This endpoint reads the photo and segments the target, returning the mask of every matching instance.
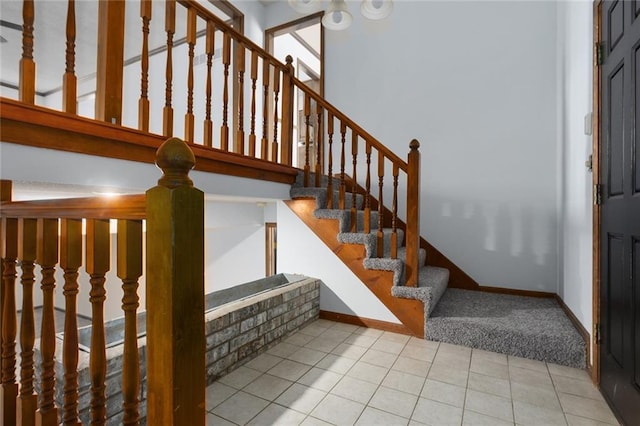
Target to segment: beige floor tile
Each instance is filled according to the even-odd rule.
[[[559,365],[551,363],[547,363],[548,370],[551,375],[570,377],[570,378],[587,381],[591,381],[591,377],[589,375],[586,370],[582,369],[573,368]]]
[[[333,426],[332,424],[316,418],[309,416],[299,425],[302,426]]]
[[[388,369],[359,361],[347,372],[347,376],[349,376],[376,384],[380,384],[386,375],[388,371]]]
[[[364,354],[367,350],[367,348],[359,346],[352,344],[348,344],[342,343],[335,348],[331,353],[344,357],[356,360],[360,359]]]
[[[290,360],[286,359],[283,360],[268,371],[268,374],[288,380],[292,381],[296,381],[306,373],[311,367],[310,365],[300,363]]]
[[[313,325],[327,329],[333,327],[337,324],[339,324],[338,322],[325,319],[318,319],[311,324]]]
[[[510,380],[488,376],[470,371],[468,383],[468,388],[474,390],[491,394],[507,398],[511,398]]]
[[[364,404],[367,404],[375,392],[379,385],[373,383],[347,376],[344,376],[331,391],[330,393]]]
[[[318,350],[303,347],[299,349],[286,357],[289,359],[301,363],[313,366],[313,365],[317,364],[320,360],[326,356],[326,353]]]
[[[241,391],[232,396],[212,410],[212,413],[236,424],[245,424],[262,410],[269,405],[269,401],[260,398]]]
[[[219,382],[214,382],[206,388],[206,409],[209,411],[221,403],[236,392],[237,392],[237,389],[226,385]]]
[[[327,327],[325,327],[320,324],[317,321],[299,330],[299,332],[305,334],[316,337],[323,333],[327,330]]]
[[[502,379],[509,379],[509,370],[507,364],[497,363],[489,361],[485,358],[472,358],[470,369],[470,371],[488,376],[494,377]]]
[[[352,333],[355,334],[376,338],[376,339],[381,336],[384,332],[384,331],[376,329],[364,327],[359,327]]]
[[[444,342],[439,344],[439,352],[471,356],[472,349],[467,347],[452,344]]]
[[[358,329],[360,328],[360,327],[356,325],[343,323],[335,322],[334,321],[334,325],[331,328],[342,331],[350,333],[352,333]]]
[[[295,345],[299,346],[303,346],[305,345],[310,341],[314,339],[314,336],[313,336],[299,332],[296,332],[284,340],[284,342]]]
[[[401,343],[389,340],[382,340],[381,336],[370,348],[373,349],[398,355],[404,350],[405,343]]]
[[[389,368],[394,364],[398,357],[398,356],[394,354],[373,349],[369,349],[361,358],[360,361],[366,362],[370,364],[377,365],[382,367]]]
[[[392,369],[404,372],[418,376],[423,377],[427,377],[427,376],[431,367],[431,363],[411,358],[399,357],[393,365]]]
[[[218,379],[218,382],[232,387],[239,390],[263,374],[261,372],[244,366],[241,366],[230,373]]]
[[[333,354],[327,354],[321,361],[316,364],[316,367],[335,372],[340,374],[344,374],[354,365],[356,361],[345,357],[341,357],[337,355]]]
[[[433,363],[435,365],[452,368],[458,369],[469,370],[470,366],[470,357],[466,355],[462,354],[441,352],[438,352],[434,358]]]
[[[209,426],[235,426],[235,423],[230,422],[226,420],[211,413],[207,413],[206,420],[206,425]]]
[[[371,407],[366,407],[356,423],[359,426],[406,426],[408,423],[408,419]]]
[[[459,426],[462,421],[462,409],[457,407],[422,398],[419,398],[415,409],[411,419],[426,425],[435,426]]]
[[[340,343],[342,342],[351,335],[351,332],[342,331],[334,328],[330,328],[321,334],[320,337],[325,338],[323,339],[328,339],[338,342],[336,343]]]
[[[321,390],[327,392],[333,388],[343,376],[333,372],[314,367],[310,370],[298,380],[298,383]]]
[[[561,410],[560,402],[556,393],[553,389],[548,388],[544,388],[522,384],[517,382],[512,382],[512,399],[530,404],[539,407],[545,408],[551,410]]]
[[[367,348],[371,347],[376,341],[378,338],[369,336],[357,334],[352,334],[343,342],[346,343]]]
[[[405,344],[410,340],[411,336],[402,334],[386,331],[380,336],[380,340],[384,340],[398,343]]]
[[[243,365],[245,366],[263,372],[267,371],[283,360],[283,358],[272,355],[267,353],[264,353]]]
[[[553,389],[553,384],[550,375],[546,372],[509,366],[509,375],[510,381],[524,384],[536,387],[540,387],[549,389]]]
[[[433,362],[436,354],[437,349],[432,347],[415,345],[408,343],[404,348],[400,354],[400,356],[416,359],[423,361]]]
[[[384,386],[414,395],[419,395],[423,387],[425,380],[425,378],[400,371],[394,370],[390,370],[387,374],[382,383],[382,386]]]
[[[472,360],[475,359],[484,361],[488,361],[499,364],[508,365],[508,360],[507,355],[497,353],[478,349],[472,349]]]
[[[247,424],[249,425],[262,426],[267,425],[290,426],[297,426],[305,419],[306,415],[288,408],[275,404],[270,404]]]
[[[538,371],[548,373],[547,365],[544,362],[530,359],[512,356],[508,356],[508,362],[510,367],[516,367],[525,369]]]
[[[602,401],[603,398],[600,392],[593,384],[590,380],[576,379],[566,376],[562,376],[552,375],[552,379],[555,385],[557,391]]]
[[[465,410],[463,414],[463,420],[462,425],[465,426],[513,426],[514,423],[506,421],[493,417],[478,413],[473,411]]]
[[[421,397],[431,400],[444,403],[462,408],[464,405],[466,392],[465,388],[442,382],[434,381],[436,380],[427,379],[421,393]]]
[[[285,358],[300,349],[300,346],[284,342],[282,342],[277,345],[269,349],[267,352],[269,354],[280,357]]]
[[[311,413],[312,416],[336,425],[353,425],[361,414],[365,407],[364,405],[335,395],[330,394],[325,397]]]
[[[565,413],[572,414],[607,423],[616,424],[617,420],[606,403],[605,402],[563,393],[559,393],[560,403]]]
[[[451,367],[443,366],[439,366],[433,365],[430,369],[427,378],[438,381],[452,384],[466,388],[468,379],[469,372],[466,370],[458,369]]]
[[[322,335],[316,338],[315,338],[307,343],[304,347],[310,348],[316,350],[328,353],[337,347],[340,343],[340,341],[331,339],[330,338],[326,338]]]
[[[486,393],[473,390],[468,390],[466,394],[465,406],[465,410],[469,410],[501,419],[506,421],[513,422],[513,413],[511,400]]]
[[[370,406],[408,419],[410,418],[417,402],[418,396],[406,393],[393,389],[380,386],[377,390],[368,404]]]
[[[289,387],[294,383],[294,382],[274,376],[268,374],[264,374],[243,388],[243,391],[267,400],[273,401],[275,399]]]
[[[566,426],[567,424],[563,412],[559,410],[551,410],[532,405],[521,401],[514,401],[513,406],[515,420],[518,425],[529,426],[537,426],[541,425],[550,426]]]
[[[415,420],[410,420],[408,426],[421,426],[426,424],[424,423],[422,423]]]
[[[569,426],[611,426],[611,424],[602,422],[595,420],[589,419],[571,414],[565,414],[567,421]],[[615,422],[615,426],[619,426],[619,424]]]
[[[432,349],[437,350],[439,347],[439,342],[427,340],[413,336],[414,337],[411,337],[407,343],[408,346],[415,346],[419,347]]]
[[[311,412],[326,395],[326,392],[296,383],[291,386],[275,400],[276,403],[300,412],[307,414]]]

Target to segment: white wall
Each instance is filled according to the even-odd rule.
[[[592,111],[593,81],[593,44],[593,11],[591,2],[587,1],[558,3],[558,56],[560,115],[559,129],[563,142],[561,154],[562,174],[561,196],[562,204],[562,267],[560,271],[559,295],[584,326],[587,331],[591,333],[592,314],[592,175],[585,166],[585,161],[592,152],[592,136],[585,134],[585,116]]]
[[[406,156],[410,139],[416,138],[422,143],[421,233],[482,285],[556,292],[558,260],[558,205],[556,196],[558,187],[556,117],[556,5],[552,2],[439,2],[395,1],[392,17],[382,23],[364,22],[354,2],[347,2],[355,18],[352,27],[342,32],[325,31],[325,91],[328,99],[399,155]],[[266,25],[270,26],[293,17],[287,3],[267,7]]]
[[[320,279],[323,283],[320,293],[320,310],[340,313],[395,323],[401,323],[382,303],[313,232],[306,224],[299,219],[287,205],[278,201],[277,206],[278,232],[278,245],[277,268],[278,272],[298,273]]]

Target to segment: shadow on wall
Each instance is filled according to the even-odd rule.
[[[435,197],[428,194],[423,196],[423,203],[421,215],[423,219],[422,229],[427,229],[425,237],[466,272],[476,279],[480,285],[552,292],[557,292],[557,258],[558,230],[556,213],[548,209],[535,205],[534,201],[527,205],[520,203],[507,204],[484,200],[457,200],[450,198]]]

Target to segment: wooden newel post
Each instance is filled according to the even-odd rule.
[[[195,156],[184,141],[172,137],[162,144],[156,153],[156,163],[164,173],[157,186],[147,191],[147,259],[146,270],[148,409],[148,424],[205,426],[205,343],[204,320],[204,194],[194,187],[187,173],[195,166]]]
[[[420,170],[421,164],[419,148],[420,144],[415,138],[410,144],[410,151],[408,157],[407,184],[407,212],[406,239],[406,276],[407,280],[406,285],[414,287],[418,285],[419,258],[420,236]]]
[[[293,78],[295,75],[295,70],[293,64],[293,58],[289,54],[286,58],[286,65],[287,71],[283,73],[282,98],[282,109],[281,150],[281,163],[287,165],[292,165],[293,148],[294,98],[294,89]]]

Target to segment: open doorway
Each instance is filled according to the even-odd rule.
[[[324,97],[324,32],[321,22],[323,11],[267,30],[265,34],[266,51],[284,63],[288,54],[292,56],[295,73],[295,77],[306,84],[320,95]],[[294,97],[293,136],[296,145],[294,149],[293,166],[301,168],[305,165],[305,151],[306,129],[304,117],[304,93],[298,92]],[[316,164],[316,152],[324,152],[323,147],[315,147],[315,135],[320,133],[322,124],[317,121],[317,109],[314,101],[311,101],[311,108],[309,132],[310,154],[309,160],[311,165]],[[319,159],[322,167],[323,159]]]

